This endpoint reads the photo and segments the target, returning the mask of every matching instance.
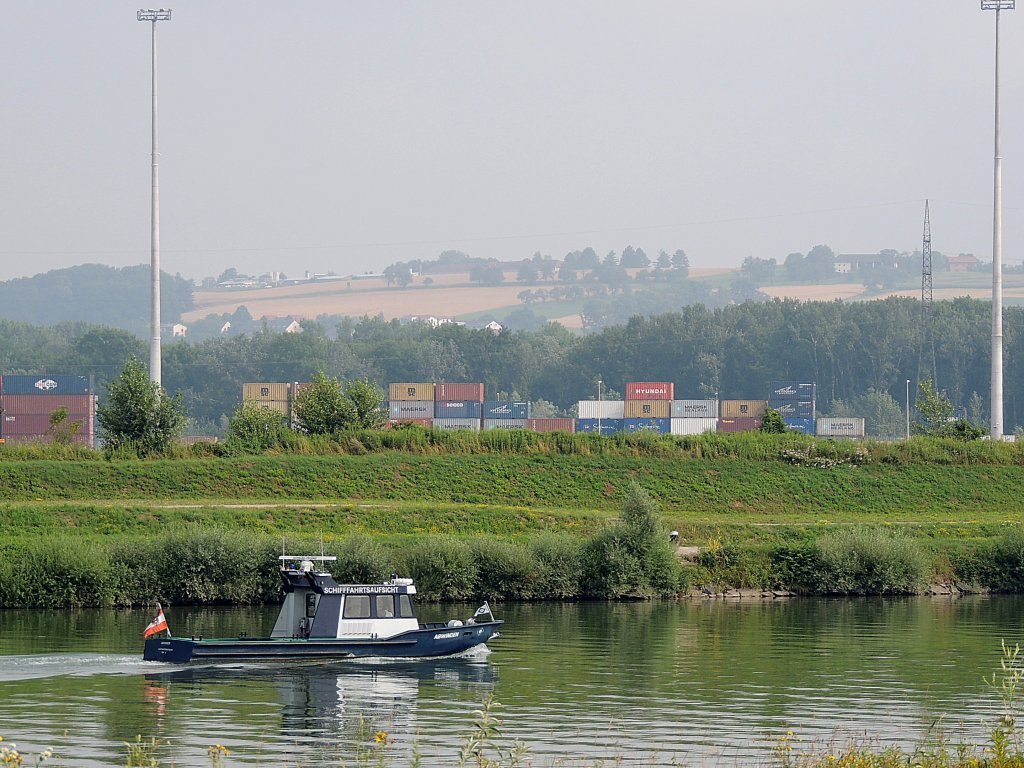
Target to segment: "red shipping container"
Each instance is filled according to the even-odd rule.
[[[550,418],[546,419],[527,419],[527,429],[536,432],[549,432],[562,431],[571,433],[575,431],[575,420],[571,418]]]
[[[95,395],[4,395],[0,400],[0,406],[5,414],[25,414],[48,415],[61,407],[66,408],[70,413],[81,414],[95,414]]]
[[[14,414],[5,413],[2,417],[2,425],[0,431],[4,436],[10,435],[45,434],[50,425],[49,415],[33,414]],[[83,414],[69,414],[65,423],[78,422],[82,424],[80,431],[91,430],[92,420],[90,416]]]
[[[52,438],[47,435],[11,435],[3,438],[6,444],[12,445],[19,444],[46,443],[52,442]],[[93,447],[95,438],[91,435],[86,435],[81,432],[72,437],[72,442],[76,444],[84,445],[88,447]]]
[[[455,401],[484,402],[484,383],[439,383],[435,385],[434,397],[435,401]]]
[[[388,420],[387,424],[389,428],[393,428],[398,425],[407,424],[415,424],[431,428],[433,419],[423,419],[413,418],[411,419],[394,419]]]
[[[626,400],[674,400],[674,384],[671,382],[631,382],[626,384]]]
[[[736,432],[755,431],[759,430],[762,424],[762,419],[758,418],[740,417],[732,418],[719,419],[718,424],[718,432]]]

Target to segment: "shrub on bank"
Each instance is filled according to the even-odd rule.
[[[475,596],[477,568],[471,549],[465,542],[446,536],[430,536],[416,541],[403,554],[404,572],[416,582],[418,591],[431,599],[446,601],[456,601],[467,600]]]
[[[818,594],[871,594],[880,595],[917,593],[927,581],[930,574],[928,561],[918,543],[898,531],[873,527],[844,529],[818,538],[815,547],[815,566],[810,578],[809,588]]]
[[[544,597],[535,593],[535,582],[538,575],[538,563],[531,549],[519,543],[489,538],[475,538],[469,541],[470,550],[477,576],[475,586],[476,596],[491,599],[530,599],[535,596]]]
[[[534,597],[541,599],[571,599],[580,596],[584,545],[584,541],[579,538],[564,534],[545,533],[531,540],[530,545],[537,569],[534,581]]]

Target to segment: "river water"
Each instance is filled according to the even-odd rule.
[[[483,700],[492,695],[501,725],[501,748],[524,742],[535,765],[771,765],[781,737],[800,750],[856,741],[913,747],[942,733],[951,741],[982,742],[1001,705],[982,680],[998,666],[1001,640],[1021,642],[1024,597],[938,598],[555,604],[493,606],[507,626],[488,652],[435,661],[351,661],[322,665],[226,665],[177,668],[141,661],[141,631],[152,616],[145,610],[94,610],[70,612],[0,611],[0,735],[31,755],[51,746],[67,765],[124,765],[125,742],[156,737],[162,765],[210,765],[206,748],[219,742],[231,750],[227,766],[325,766],[373,764],[384,749],[386,766],[409,766],[418,752],[424,765],[453,766]],[[174,634],[211,636],[270,631],[275,608],[176,609],[166,611]],[[469,616],[474,606],[423,606],[421,621]],[[376,732],[387,732],[387,744],[375,745]]]

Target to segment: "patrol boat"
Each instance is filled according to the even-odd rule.
[[[145,641],[143,660],[175,663],[268,660],[328,660],[361,657],[435,657],[459,654],[498,636],[498,628],[505,622],[495,619],[487,602],[467,621],[453,620],[446,623],[419,623],[416,617],[414,599],[416,589],[411,579],[394,577],[380,584],[340,585],[323,568],[324,562],[336,560],[333,556],[283,556],[279,557],[285,597],[270,637],[252,638],[243,633],[233,638],[174,637],[168,629],[166,636],[149,636]]]

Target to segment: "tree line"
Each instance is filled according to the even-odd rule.
[[[301,335],[265,331],[199,342],[177,341],[163,346],[163,384],[170,394],[180,393],[195,432],[221,432],[240,400],[243,382],[308,381],[319,371],[342,380],[366,379],[381,385],[404,381],[483,381],[488,398],[507,397],[549,401],[565,411],[579,399],[597,399],[597,380],[620,392],[627,381],[674,381],[678,398],[765,398],[770,380],[797,379],[818,382],[818,412],[827,413],[838,400],[846,406],[872,391],[902,405],[909,379],[912,395],[925,377],[956,406],[973,406],[972,417],[987,415],[990,361],[990,308],[987,302],[965,299],[936,302],[928,328],[935,343],[933,366],[930,342],[922,355],[920,302],[904,298],[864,302],[747,302],[711,308],[698,304],[662,314],[638,315],[594,333],[579,336],[553,323],[534,331],[487,332],[449,324],[437,328],[376,318],[342,319],[332,327],[306,321]],[[0,373],[94,373],[100,386],[116,377],[132,354],[143,361],[148,355],[145,341],[123,330],[68,323],[46,327],[0,320]],[[1004,314],[1005,352],[1005,422],[1009,432],[1024,419],[1024,308],[1008,307]]]

